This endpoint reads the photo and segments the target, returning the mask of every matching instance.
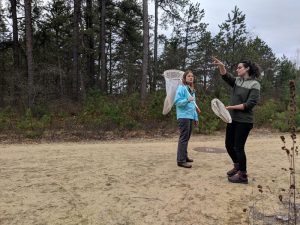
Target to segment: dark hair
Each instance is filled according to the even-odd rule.
[[[185,85],[189,85],[193,88],[194,88],[194,84],[193,83],[191,84],[186,81],[186,77],[189,73],[193,73],[192,70],[186,70],[183,75],[182,83]]]
[[[243,64],[245,68],[249,68],[249,76],[253,78],[257,78],[259,77],[261,72],[259,71],[261,70],[259,66],[257,64],[247,60],[239,62]]]

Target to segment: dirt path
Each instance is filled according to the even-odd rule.
[[[249,185],[232,184],[228,183],[225,173],[231,166],[227,154],[202,153],[191,150],[197,147],[224,147],[224,135],[214,136],[194,136],[190,142],[189,151],[190,155],[195,161],[192,169],[185,169],[177,167],[175,162],[177,142],[176,138],[160,140],[139,140],[116,142],[76,143],[9,145],[0,145],[0,225],[13,224],[65,224],[130,225],[187,225],[191,224],[204,225],[224,225],[247,224],[247,214],[242,211],[252,205],[253,194],[258,195],[256,186],[259,184],[279,187],[287,176],[281,167],[289,167],[285,154],[280,150],[281,144],[278,134],[257,134],[253,133],[247,143],[248,167],[251,181]]]

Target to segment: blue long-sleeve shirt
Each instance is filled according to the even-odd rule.
[[[195,105],[193,101],[189,102],[187,98],[191,95],[188,92],[188,87],[187,87],[183,85],[179,85],[177,88],[174,102],[175,102],[176,107],[176,111],[177,119],[183,119],[181,118],[196,120],[194,121],[198,121],[198,113],[197,113]],[[195,99],[195,93],[192,93],[191,96],[193,96]]]

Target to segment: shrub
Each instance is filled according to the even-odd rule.
[[[295,124],[298,132],[300,129],[300,113],[298,113],[297,115],[296,113],[295,120]]]
[[[258,126],[269,126],[273,121],[277,112],[278,108],[273,99],[266,101],[260,105],[256,106],[255,111],[255,121]]]
[[[88,94],[83,106],[79,103],[73,104],[73,108],[61,101],[60,106],[60,110],[50,112],[51,105],[39,104],[30,109],[25,110],[24,115],[17,115],[12,112],[11,108],[7,108],[0,111],[0,128],[3,130],[17,128],[30,137],[36,137],[42,135],[44,130],[50,126],[54,129],[57,127],[68,130],[76,129],[76,128],[92,130],[112,130],[116,131],[142,129],[147,130],[160,128],[161,129],[172,129],[177,127],[176,112],[175,105],[167,115],[161,115],[165,97],[165,91],[161,90],[154,93],[150,93],[145,101],[141,101],[139,93],[135,93],[128,95],[109,96],[103,95],[98,90],[91,90]],[[289,116],[283,104],[278,104],[273,100],[267,100],[255,107],[255,117],[257,126],[268,126],[283,131],[288,131],[288,126]],[[226,125],[222,120],[215,115],[211,109],[211,101],[215,95],[213,94],[208,95],[197,93],[197,102],[202,111],[199,115],[199,126],[194,132],[208,134],[220,129],[224,129]],[[226,105],[228,105],[229,95],[221,95],[220,100]],[[300,114],[298,113],[295,118],[296,126],[300,129]],[[72,108],[72,111],[68,110]]]
[[[16,118],[16,116],[13,112],[11,108],[12,107],[7,107],[1,111],[0,112],[0,129],[7,129],[11,127],[12,127],[12,122],[13,118]]]
[[[42,130],[49,126],[51,122],[51,116],[49,115],[43,115],[40,119],[33,116],[31,109],[27,109],[25,114],[21,119],[17,121],[17,128],[18,128],[22,130],[31,130],[42,129]]]
[[[40,103],[38,104],[33,106],[31,109],[32,116],[36,118],[41,118],[45,115],[50,115],[50,112],[48,106],[44,103]]]
[[[275,116],[274,120],[272,122],[272,127],[279,130],[279,131],[283,132],[287,132],[289,129],[289,117],[288,112],[282,112],[280,113],[276,113]]]
[[[199,115],[199,127],[198,132],[201,133],[208,134],[213,132],[221,128],[225,127],[226,124],[219,118],[214,114],[211,108],[211,101],[213,98],[209,96],[202,96],[200,99],[200,103],[198,104],[201,109],[202,112]]]
[[[151,117],[151,120],[155,120],[162,121],[166,119],[166,118],[169,119],[169,117],[165,116],[162,114],[165,96],[165,91],[159,91],[155,93],[150,95],[147,102],[148,102],[147,105],[149,116],[150,119]],[[169,115],[175,116],[174,114],[174,110],[170,110],[172,111],[167,114]],[[175,106],[172,107],[175,108]]]

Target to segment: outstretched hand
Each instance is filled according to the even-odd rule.
[[[224,65],[220,60],[215,57],[212,57],[213,61],[213,65],[220,66],[224,66]]]
[[[215,57],[212,57],[213,61],[213,65],[219,66],[218,67],[221,75],[225,75],[227,72],[225,68],[225,67],[224,63],[220,61],[220,60]]]

